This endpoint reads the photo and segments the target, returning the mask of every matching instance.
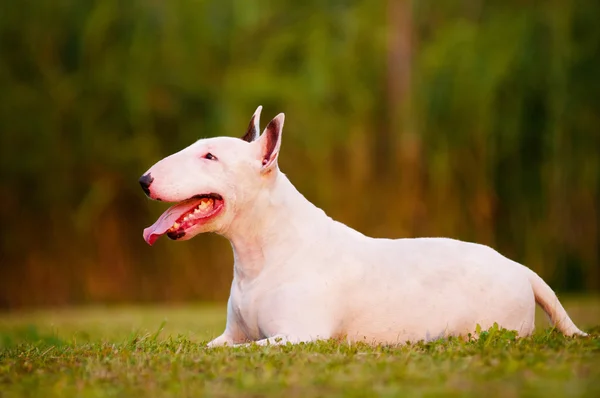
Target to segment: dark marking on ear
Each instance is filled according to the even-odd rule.
[[[258,115],[254,114],[251,119],[247,129],[246,133],[241,139],[249,143],[254,141],[258,135],[258,131],[255,122],[257,116]]]
[[[276,118],[269,122],[266,128],[267,140],[262,162],[263,166],[267,164],[271,158],[271,157],[276,146],[279,138],[279,133],[281,129],[279,120]]]

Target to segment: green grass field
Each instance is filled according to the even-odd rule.
[[[0,314],[0,397],[27,396],[52,397],[116,397],[257,396],[292,397],[325,396],[365,397],[370,396],[476,396],[497,397],[532,396],[579,396],[600,397],[600,296],[563,300],[578,326],[594,333],[588,338],[569,339],[549,329],[541,314],[537,334],[528,338],[515,340],[513,332],[491,329],[477,341],[465,342],[455,339],[397,347],[373,347],[333,342],[322,342],[296,346],[205,349],[203,343],[223,331],[225,306],[130,307],[87,308]]]

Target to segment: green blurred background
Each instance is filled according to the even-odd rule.
[[[0,308],[122,302],[225,300],[232,276],[232,254],[227,240],[207,234],[186,242],[159,241],[152,249],[143,242],[142,232],[167,206],[146,200],[136,180],[153,163],[203,137],[224,135],[241,136],[258,104],[264,105],[262,126],[279,111],[287,114],[279,165],[303,194],[333,217],[369,235],[382,237],[448,236],[492,245],[504,254],[535,269],[558,291],[598,291],[600,287],[600,3],[596,1],[374,0],[299,1],[235,0],[24,0],[0,4]]]

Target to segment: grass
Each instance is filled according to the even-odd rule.
[[[488,397],[537,396],[600,396],[600,326],[600,302],[600,297],[565,300],[565,305],[577,324],[594,333],[588,338],[569,339],[543,326],[532,338],[516,339],[513,332],[491,328],[477,341],[464,342],[454,339],[396,347],[373,347],[328,341],[295,346],[204,349],[204,342],[220,333],[224,324],[225,307],[221,306],[91,308],[0,314],[0,397],[26,396],[53,397],[116,397],[257,396],[276,397],[339,396],[357,397],[370,396],[484,396]]]

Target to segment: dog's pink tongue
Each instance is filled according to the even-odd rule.
[[[190,202],[186,201],[171,207],[164,212],[152,226],[144,229],[143,234],[144,239],[149,245],[153,245],[160,237],[166,233],[177,220],[181,216],[190,210]]]

